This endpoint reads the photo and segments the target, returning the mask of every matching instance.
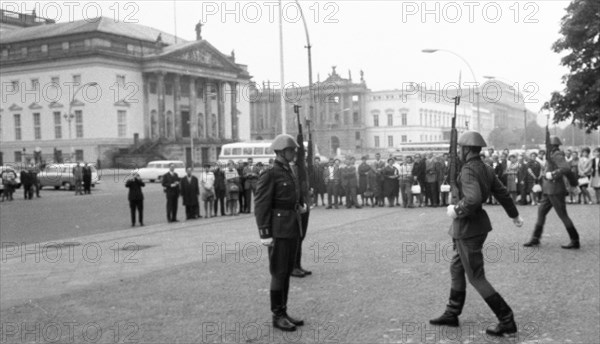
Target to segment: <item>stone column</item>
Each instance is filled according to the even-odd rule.
[[[166,135],[167,121],[165,113],[165,86],[164,81],[165,73],[160,70],[157,74],[158,81],[157,82],[158,109],[158,120],[157,118],[159,128],[158,133],[159,131],[159,137],[165,137]]]
[[[143,116],[144,134],[144,138],[151,138],[151,120],[149,111],[149,86],[150,78],[147,73],[142,73],[143,85]]]
[[[238,125],[237,102],[237,83],[235,82],[230,82],[231,92],[231,112],[232,134],[232,139],[235,140],[239,140],[238,129]]]
[[[182,122],[180,108],[181,86],[181,77],[178,73],[174,75],[173,86],[173,131],[171,134],[176,141],[180,141],[182,137]]]
[[[209,126],[212,115],[212,96],[209,88],[211,88],[211,82],[208,78],[203,80],[204,84],[205,101],[204,126],[204,137],[208,139],[210,137],[209,132],[210,134],[210,128]]]
[[[190,136],[194,139],[198,137],[197,129],[197,125],[198,121],[196,104],[197,100],[196,89],[196,78],[190,76],[189,85],[189,100],[190,122]]]
[[[224,107],[226,94],[224,91],[225,84],[219,80],[217,83],[217,138],[221,139],[225,138],[225,130],[224,111]]]

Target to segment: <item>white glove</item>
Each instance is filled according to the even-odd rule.
[[[300,213],[303,214],[307,212],[307,208],[306,204],[303,204],[300,208]]]
[[[516,227],[522,227],[524,223],[524,220],[520,217],[522,216],[518,216],[514,218],[513,217],[513,222]]]
[[[447,216],[453,218],[451,219],[456,219],[457,217],[456,211],[455,210],[455,206],[453,205],[448,205],[447,208]]]
[[[551,180],[553,179],[553,175],[552,172],[546,172],[545,177],[547,178],[545,179]]]
[[[272,243],[273,239],[272,238],[269,238],[265,239],[261,239],[261,244],[266,246],[270,246]]]

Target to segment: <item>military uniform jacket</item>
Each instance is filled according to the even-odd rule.
[[[564,195],[568,194],[563,176],[571,172],[569,164],[566,160],[564,152],[556,150],[551,153],[551,161],[547,161],[544,170],[542,189],[543,194],[552,195]],[[552,180],[546,179],[545,175],[547,172],[551,172],[553,176]]]
[[[459,190],[460,202],[454,207],[458,217],[454,219],[448,233],[455,239],[464,239],[487,234],[492,228],[489,218],[482,205],[492,195],[498,200],[510,218],[514,218],[519,215],[518,211],[507,190],[495,174],[492,167],[484,164],[479,156],[475,156],[471,158],[462,166],[460,174],[457,179]]]
[[[260,175],[257,186],[255,197],[255,208],[254,212],[259,233],[261,239],[272,238],[299,238],[301,235],[301,219],[297,209],[304,201],[297,176],[292,172],[292,168],[288,163],[276,160],[273,167],[265,171]]]

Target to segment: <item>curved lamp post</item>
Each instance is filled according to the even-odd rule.
[[[68,112],[63,115],[63,116],[68,123],[69,127],[69,140],[71,143],[71,150],[70,155],[71,162],[73,159],[73,150],[74,150],[72,142],[72,136],[71,123],[75,116],[72,112],[72,106],[75,100],[76,96],[79,92],[82,89],[87,86],[96,86],[99,84],[96,82],[91,82],[82,85],[77,88],[74,92],[69,104]]]
[[[468,67],[477,86],[475,92],[476,96],[477,116],[477,131],[481,131],[481,123],[479,97],[480,92],[479,91],[479,85],[477,79],[473,70],[467,60],[460,55],[450,50],[442,49],[423,49],[422,52],[425,53],[434,53],[440,51],[449,53],[457,57],[463,61]]]

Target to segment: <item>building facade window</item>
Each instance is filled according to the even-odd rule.
[[[14,118],[15,137],[15,140],[21,140],[22,138],[21,119],[21,115],[19,114],[14,114],[13,118]]]
[[[76,137],[79,138],[83,138],[84,133],[83,130],[83,117],[82,110],[76,110],[75,113],[75,117]]]
[[[37,79],[31,79],[31,83],[32,89],[37,91],[38,89],[39,91],[39,79],[35,78]]]
[[[153,81],[150,81],[149,84],[149,93],[152,94],[156,94],[157,92],[157,83]]]
[[[353,124],[358,125],[360,124],[360,119],[359,112],[355,111],[353,113]]]
[[[20,151],[15,151],[14,154],[14,162],[21,162],[22,158],[22,152]]]
[[[374,144],[375,148],[379,148],[380,146],[380,140],[379,136],[374,136]]]
[[[165,94],[168,95],[173,95],[173,84],[171,83],[165,83]]]
[[[19,82],[18,80],[15,80],[11,81],[11,91],[16,92],[20,91],[19,90]]]
[[[41,139],[41,124],[40,113],[33,113],[34,134],[34,139],[39,140]]]
[[[355,140],[359,140],[361,139],[361,135],[360,131],[356,131],[355,134]]]
[[[80,149],[76,149],[78,150],[75,150],[75,160],[78,161],[84,161],[84,151]]]
[[[378,127],[379,125],[379,115],[375,114],[374,116],[373,114],[373,123],[375,127]]]
[[[73,83],[77,84],[75,85],[80,85],[81,83],[81,75],[79,74],[75,74],[77,75],[73,75]]]
[[[51,77],[51,83],[59,85],[60,83],[60,78],[58,77]]]
[[[122,86],[125,85],[125,75],[117,75],[116,78],[116,82],[120,85]]]
[[[55,112],[53,112],[54,128],[55,139],[61,139],[62,137],[62,131],[61,112],[57,111]]]
[[[391,136],[388,136],[388,147],[393,147],[393,136],[389,135]]]
[[[125,110],[118,110],[117,115],[118,133],[118,137],[126,137],[127,135],[127,118],[126,114],[127,114]]]
[[[402,143],[406,143],[407,141],[407,135],[402,135],[401,139]]]
[[[407,113],[402,113],[401,116],[401,125],[403,126],[407,126]]]
[[[387,114],[387,126],[388,126],[392,127],[393,125],[393,114]]]

